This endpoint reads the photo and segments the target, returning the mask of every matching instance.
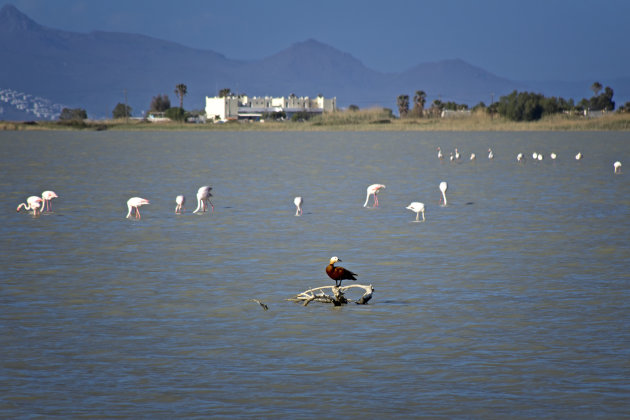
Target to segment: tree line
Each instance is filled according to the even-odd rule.
[[[538,120],[545,116],[560,113],[578,114],[587,111],[613,111],[616,105],[613,100],[614,90],[608,86],[604,88],[599,82],[595,82],[591,87],[595,95],[589,99],[584,98],[576,105],[572,99],[567,100],[563,98],[549,97],[536,93],[514,91],[508,95],[500,97],[499,101],[486,106],[482,101],[473,107],[473,111],[482,110],[490,114],[497,114],[512,121],[533,121]],[[443,102],[437,99],[433,101],[428,109],[423,109],[426,102],[426,93],[419,89],[413,97],[413,106],[410,110],[410,100],[409,95],[399,95],[396,99],[400,117],[405,118],[413,117],[417,118],[428,117],[439,117],[444,110],[468,110],[468,104],[458,104],[454,102]],[[620,112],[630,112],[630,102],[618,108]]]

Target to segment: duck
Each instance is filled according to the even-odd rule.
[[[333,264],[343,261],[336,256],[330,258],[329,264],[326,268],[326,272],[330,278],[334,280],[336,287],[340,287],[342,280],[357,280],[355,276],[359,275],[352,272],[340,266],[336,267]]]

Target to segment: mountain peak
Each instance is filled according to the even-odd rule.
[[[24,14],[11,4],[7,4],[0,9],[0,29],[4,32],[10,32],[30,30],[41,28],[41,26]]]

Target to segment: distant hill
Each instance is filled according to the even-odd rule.
[[[174,106],[178,103],[174,90],[176,84],[185,83],[189,91],[183,102],[186,109],[202,109],[205,105],[205,96],[214,96],[222,87],[253,96],[287,96],[292,93],[301,96],[335,96],[339,107],[355,104],[360,107],[383,106],[396,110],[396,97],[406,93],[412,98],[416,90],[425,90],[429,104],[434,98],[473,105],[481,101],[487,103],[514,90],[534,90],[542,93],[559,91],[555,95],[578,99],[591,96],[590,87],[593,81],[574,83],[536,83],[511,81],[459,60],[447,60],[434,63],[423,63],[400,73],[381,73],[368,68],[359,60],[348,54],[315,40],[305,40],[262,60],[234,60],[214,51],[194,49],[172,42],[135,34],[101,32],[77,33],[58,30],[39,25],[12,5],[5,5],[0,12],[0,91],[10,91],[27,98],[38,98],[38,106],[28,101],[19,108],[0,97],[0,119],[51,119],[48,109],[53,112],[63,106],[86,109],[90,118],[108,118],[117,103],[127,100],[135,116],[147,109],[153,96],[166,93]],[[625,92],[630,94],[630,79],[621,80]],[[615,91],[615,99],[619,104],[618,86],[610,84]],[[44,106],[47,112],[32,112]],[[606,86],[606,80],[599,81]]]

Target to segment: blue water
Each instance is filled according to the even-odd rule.
[[[616,159],[630,167],[630,132],[389,133],[37,132],[0,132],[0,222],[2,249],[0,264],[0,417],[247,418],[630,418],[630,185],[627,173],[612,174]],[[305,306],[286,300],[309,288],[333,284],[323,270],[333,254],[376,291],[368,305],[333,306],[315,302]],[[52,212],[37,216],[14,212],[18,204],[46,189],[58,193]],[[192,214],[198,187],[212,184],[215,213]],[[150,199],[139,220],[126,219],[126,200],[134,195]],[[363,208],[368,184],[383,183],[378,208]],[[404,208],[412,201],[425,202],[427,222],[414,223],[415,214]],[[463,159],[455,164],[437,159],[436,146],[448,153],[458,146]],[[440,206],[439,181],[448,181],[448,206]],[[176,195],[186,195],[186,214],[174,214]],[[293,196],[304,196],[304,215],[296,218]],[[533,151],[545,154],[543,162],[532,162]],[[525,164],[515,162],[518,151],[528,158]],[[250,299],[258,299],[270,306],[267,312]],[[495,153],[492,162],[486,157],[489,146]]]

